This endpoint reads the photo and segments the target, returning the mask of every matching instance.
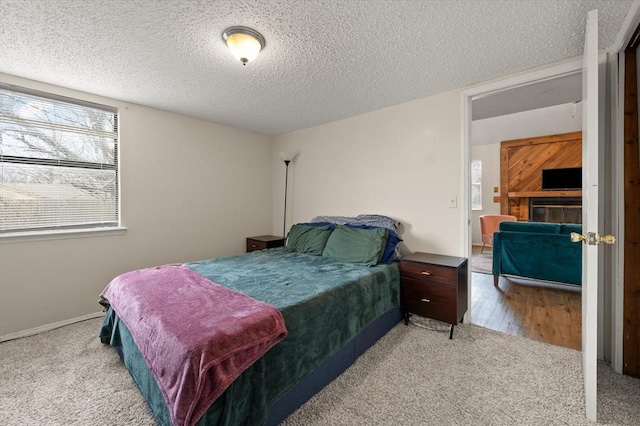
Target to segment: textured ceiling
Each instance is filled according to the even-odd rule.
[[[453,89],[460,88],[581,55],[586,13],[599,8],[600,48],[611,47],[633,1],[551,1],[518,1],[236,0],[230,1],[148,0],[0,0],[0,68],[2,72],[179,113],[261,133],[273,135],[322,124]],[[266,46],[257,59],[245,66],[233,58],[221,38],[222,31],[232,25],[249,26],[264,34]]]

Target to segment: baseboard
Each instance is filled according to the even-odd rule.
[[[33,328],[14,333],[10,333],[0,337],[0,342],[2,342],[30,336],[46,332],[65,326],[75,323],[104,316],[104,312],[97,312],[89,314],[57,322],[40,326]]]

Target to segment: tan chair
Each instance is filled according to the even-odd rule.
[[[481,251],[481,255],[486,244],[493,245],[493,235],[499,228],[499,223],[503,221],[517,221],[517,218],[515,216],[507,215],[483,215],[479,217],[480,221],[480,226],[483,244]]]

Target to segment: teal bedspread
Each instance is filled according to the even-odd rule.
[[[199,420],[198,425],[210,425],[263,424],[270,407],[279,397],[356,335],[360,330],[384,313],[399,306],[399,272],[396,264],[370,267],[344,263],[319,256],[287,252],[284,247],[186,264],[191,269],[215,282],[277,307],[282,312],[289,335],[241,375]],[[100,334],[102,342],[122,347],[124,361],[160,423],[170,425],[170,417],[159,390],[140,355],[128,331],[113,312],[108,311]]]

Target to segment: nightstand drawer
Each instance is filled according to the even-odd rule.
[[[247,252],[249,252],[257,250],[262,250],[267,248],[267,242],[263,241],[260,241],[252,239],[247,238],[246,245],[247,243]]]
[[[453,324],[457,324],[459,320],[456,310],[451,308],[456,305],[456,289],[451,287],[439,285],[425,285],[424,282],[411,279],[403,278],[401,286],[401,305],[403,310],[422,316]]]
[[[454,287],[457,287],[457,277],[458,271],[454,268],[443,266],[423,263],[411,262],[400,262],[400,273],[402,277],[410,278],[422,281],[438,283]]]

